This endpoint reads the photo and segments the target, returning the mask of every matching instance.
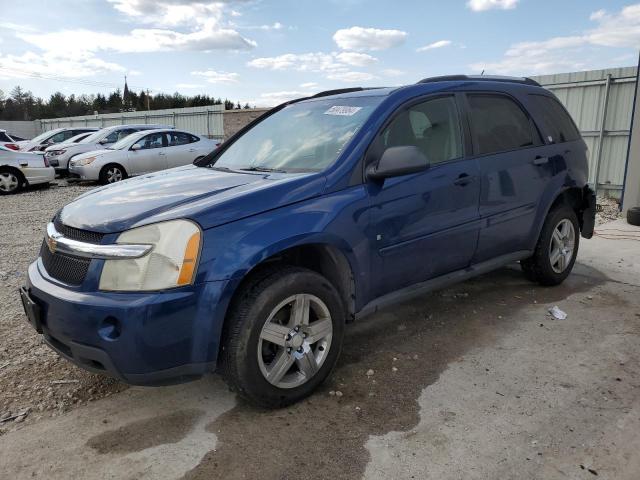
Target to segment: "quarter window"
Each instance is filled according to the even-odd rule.
[[[191,136],[186,133],[182,132],[169,132],[168,135],[169,146],[176,146],[183,145],[191,143]]]
[[[554,98],[542,95],[530,95],[535,101],[533,102],[540,118],[548,130],[548,133],[551,138],[549,140],[554,143],[561,143],[573,141],[580,138],[580,134],[571,118],[559,101]]]
[[[442,97],[417,104],[402,112],[388,125],[382,134],[384,149],[397,146],[416,146],[424,153],[429,163],[436,164],[461,157],[462,149],[460,125],[458,113],[454,97]]]
[[[508,97],[499,95],[468,95],[470,109],[471,131],[479,155],[514,150],[535,145],[534,128],[530,120],[521,107]]]

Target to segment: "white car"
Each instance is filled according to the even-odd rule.
[[[107,149],[76,155],[69,163],[69,174],[85,180],[98,180],[104,184],[114,183],[129,177],[190,164],[213,151],[219,143],[185,131],[162,129],[138,132],[126,137]]]
[[[0,145],[0,195],[3,195],[15,193],[28,186],[40,184],[47,184],[53,180],[55,175],[55,170],[49,166],[42,153],[33,153],[19,152]]]
[[[75,136],[87,132],[93,132],[100,129],[96,127],[69,127],[67,128],[59,128],[47,131],[30,140],[27,140],[16,142],[19,147],[20,151],[43,151],[48,147],[54,144],[62,143]]]
[[[72,144],[68,141],[63,143],[50,146],[45,149],[45,154],[50,164],[55,168],[57,173],[66,173],[69,160],[79,154],[97,150],[101,150],[112,145],[127,136],[142,130],[169,129],[174,127],[164,125],[154,124],[125,124],[106,127],[92,133],[83,140]]]
[[[0,146],[2,146],[12,150],[19,150],[19,146],[17,145],[17,141],[8,134],[6,130],[2,129],[0,129]]]

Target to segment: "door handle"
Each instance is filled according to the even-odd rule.
[[[163,152],[159,152],[159,155],[163,156],[167,154]]]
[[[191,148],[190,150],[189,148],[189,152],[194,152],[197,150],[195,148]]]
[[[471,183],[472,179],[469,175],[465,173],[461,173],[458,177],[453,183],[458,186],[465,186],[470,183]]]
[[[547,157],[535,156],[537,157],[533,160],[533,164],[537,166],[543,165],[548,163],[549,162],[549,158]]]

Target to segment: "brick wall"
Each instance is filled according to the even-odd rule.
[[[223,120],[224,138],[227,139],[247,124],[261,115],[269,109],[248,109],[246,110],[230,110],[224,111]]]

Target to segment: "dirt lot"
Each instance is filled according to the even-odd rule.
[[[0,365],[0,403],[1,410],[14,415],[31,406],[31,410],[21,423],[3,422],[0,478],[229,478],[233,479],[354,478],[388,479],[586,478],[636,479],[640,477],[640,252],[640,229],[631,229],[621,240],[611,236],[628,227],[620,221],[600,227],[603,234],[582,243],[578,264],[566,283],[550,290],[526,282],[515,265],[382,312],[348,328],[342,359],[332,377],[315,396],[288,409],[264,412],[238,402],[215,375],[187,385],[161,388],[128,388],[82,371],[54,358],[24,321],[15,289],[22,283],[27,264],[36,256],[44,224],[62,204],[86,189],[80,186],[25,193],[3,201],[0,270],[3,274]],[[556,304],[570,315],[566,320],[553,320],[547,311]],[[77,380],[77,383],[55,384],[60,380]]]

